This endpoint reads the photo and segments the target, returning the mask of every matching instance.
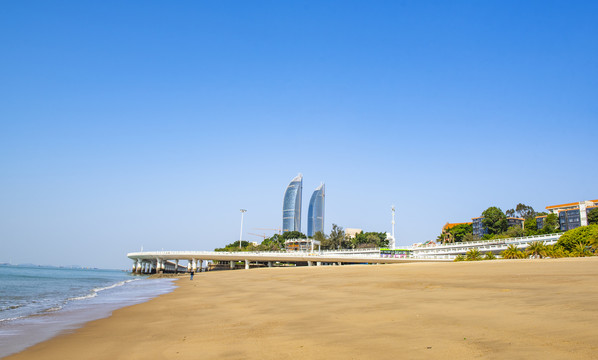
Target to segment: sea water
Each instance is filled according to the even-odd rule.
[[[146,301],[161,294],[174,290],[174,281],[170,279],[151,279],[116,270],[80,269],[49,267],[0,265],[0,358],[19,351],[34,344],[48,339],[62,332],[74,329],[89,321],[109,316],[115,310],[122,307]]]

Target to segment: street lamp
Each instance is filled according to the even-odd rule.
[[[248,211],[244,209],[240,209],[241,215],[241,228],[240,233],[239,248],[242,249],[242,239],[243,221],[243,217],[245,212],[247,212]]]

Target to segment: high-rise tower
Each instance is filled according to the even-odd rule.
[[[283,208],[283,223],[282,230],[283,232],[292,231],[301,231],[301,210],[302,188],[302,174],[298,174],[290,183],[287,187],[284,195]]]
[[[316,188],[311,197],[308,210],[308,229],[307,236],[312,238],[314,234],[319,231],[324,233],[324,223],[325,201],[325,185],[321,184],[320,186]]]

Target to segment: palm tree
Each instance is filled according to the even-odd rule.
[[[542,258],[546,256],[546,247],[543,241],[536,241],[531,243],[530,243],[526,249],[526,253],[530,255],[534,258],[538,257]]]
[[[525,257],[525,254],[517,248],[514,244],[510,244],[501,254],[504,259],[517,259]]]
[[[466,252],[466,260],[469,261],[477,261],[483,259],[479,250],[475,248],[473,248]]]
[[[484,260],[495,260],[496,258],[496,256],[492,253],[494,252],[490,252],[486,253],[486,254],[484,258]]]
[[[441,234],[442,237],[443,235],[443,243],[454,243],[454,236],[451,232],[447,231],[446,233]]]
[[[556,245],[549,245],[545,247],[546,256],[552,258],[560,258],[567,257],[569,256],[565,250],[562,247],[555,244]]]
[[[455,262],[460,261],[465,261],[465,257],[462,255],[457,255],[454,260]]]
[[[571,255],[577,257],[581,257],[592,256],[592,253],[584,243],[580,241],[571,252]]]

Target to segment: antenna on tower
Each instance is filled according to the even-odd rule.
[[[392,220],[391,225],[392,223],[392,229],[391,238],[389,246],[391,249],[395,249],[396,245],[395,238],[395,207],[393,204],[391,207],[392,216]]]

